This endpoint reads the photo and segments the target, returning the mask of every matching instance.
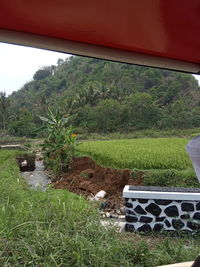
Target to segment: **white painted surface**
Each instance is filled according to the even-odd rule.
[[[130,191],[129,188],[131,186],[127,185],[124,188],[123,192],[123,196],[124,198],[143,199],[157,199],[176,200],[200,200],[200,193],[196,193],[180,192],[167,192],[161,191],[163,192],[151,191]]]

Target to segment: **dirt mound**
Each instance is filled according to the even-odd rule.
[[[61,189],[67,189],[72,192],[83,195],[87,196],[91,196],[96,194],[101,190],[106,191],[107,195],[106,200],[106,207],[109,209],[119,209],[123,204],[122,192],[125,185],[130,184],[134,184],[131,180],[131,172],[129,169],[121,170],[113,169],[109,168],[105,168],[95,163],[91,158],[87,157],[82,157],[78,158],[74,158],[73,162],[72,162],[70,171],[62,175],[59,180],[55,181],[53,187]]]

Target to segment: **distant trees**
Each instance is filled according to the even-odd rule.
[[[9,99],[6,96],[6,92],[0,91],[0,112],[1,128],[2,130],[6,130],[6,124],[7,126],[6,118],[8,114],[9,103]]]
[[[161,111],[160,107],[156,104],[151,95],[147,93],[141,93],[137,92],[139,93],[132,94],[126,98],[125,105],[125,113],[126,115],[125,120],[127,124],[127,126],[131,126],[133,128],[140,128],[138,129],[154,127],[158,126],[158,122],[161,118]]]
[[[55,66],[52,66],[48,67],[44,67],[40,69],[37,71],[36,72],[33,77],[34,80],[37,81],[44,79],[50,76],[54,73]]]
[[[31,137],[35,137],[36,135],[36,130],[37,126],[35,125],[33,116],[30,111],[25,108],[22,108],[17,111],[17,117],[13,117],[12,120],[11,119],[8,126],[8,132],[12,135],[23,137],[24,136]]]
[[[79,131],[98,132],[131,131],[153,127],[166,128],[179,128],[200,127],[200,89],[196,80],[192,75],[157,69],[130,65],[89,58],[85,58],[77,56],[73,56],[65,60],[59,59],[56,66],[46,66],[36,71],[31,82],[25,84],[22,89],[14,93],[7,99],[5,95],[1,95],[0,112],[0,128],[7,128],[11,134],[34,136],[36,127],[41,126],[38,115],[46,116],[48,106],[53,107],[58,107],[67,114],[78,114],[73,122]]]

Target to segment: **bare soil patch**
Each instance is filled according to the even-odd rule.
[[[97,164],[89,157],[81,157],[79,158],[74,158],[74,159],[71,165],[71,170],[63,175],[57,180],[53,182],[53,187],[59,189],[66,189],[77,194],[83,195],[87,197],[97,194],[101,190],[106,191],[107,195],[103,201],[107,202],[106,203],[106,208],[111,210],[112,209],[117,210],[124,205],[124,201],[122,196],[122,192],[125,185],[136,185],[141,184],[141,175],[139,172],[139,177],[134,177],[134,182],[131,178],[131,170],[127,169],[122,170],[107,168],[101,166]]]

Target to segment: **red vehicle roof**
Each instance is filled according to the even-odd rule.
[[[194,0],[96,0],[0,0],[0,41],[25,45],[90,56],[145,65],[155,66],[174,69],[196,73],[200,72],[200,0]]]

